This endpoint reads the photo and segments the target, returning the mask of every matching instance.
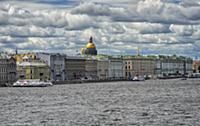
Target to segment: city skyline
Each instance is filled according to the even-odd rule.
[[[200,2],[193,0],[190,1],[186,0],[123,0],[123,2],[119,0],[111,1],[113,0],[41,0],[34,0],[30,1],[20,0],[2,0],[0,3],[0,46],[2,51],[14,52],[16,48],[23,51],[36,51],[57,52],[70,54],[70,53],[74,54],[86,45],[90,36],[93,36],[95,44],[99,53],[102,54],[136,54],[138,46],[140,48],[142,54],[162,54],[171,55],[175,54],[193,57],[200,57],[200,18],[199,14],[200,8]]]

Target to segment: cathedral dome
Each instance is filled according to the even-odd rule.
[[[87,49],[91,49],[96,48],[94,43],[90,43],[90,41],[86,46]]]
[[[89,41],[86,46],[86,48],[82,48],[81,50],[81,54],[88,55],[97,55],[97,52],[95,44],[93,43],[93,39],[94,38],[90,37]]]
[[[94,42],[93,44],[93,39],[92,36],[86,46],[87,49],[95,49],[96,48]]]

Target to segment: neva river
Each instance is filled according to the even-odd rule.
[[[80,84],[70,85],[59,85],[51,87],[37,88],[0,88],[0,126],[9,125],[14,126],[18,125],[39,126],[37,125],[56,126],[103,126],[144,126],[142,125],[151,126],[177,126],[181,125],[190,126],[200,126],[200,80],[195,79],[185,80],[175,79],[177,80],[151,80],[143,82],[121,82]]]

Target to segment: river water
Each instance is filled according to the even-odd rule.
[[[143,82],[120,82],[98,83],[63,85],[57,85],[52,87],[34,88],[0,88],[0,125],[2,126],[7,125],[14,126],[18,125],[35,126],[77,126],[144,126],[142,125],[151,126],[176,126],[180,125],[184,126],[196,126],[200,125],[200,80],[196,79],[184,80],[177,79],[173,80],[151,80]]]

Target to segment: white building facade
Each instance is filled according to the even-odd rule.
[[[44,63],[47,63],[50,68],[51,74],[51,78],[55,81],[63,81],[67,80],[65,66],[65,61],[66,55],[64,55],[56,53],[37,53],[36,56],[44,61],[46,62]]]
[[[86,58],[85,63],[85,73],[86,71],[85,76],[89,79],[94,80],[98,80],[97,69],[97,59],[93,58]]]
[[[160,59],[159,58],[156,62],[156,66],[155,71],[158,76],[163,77],[167,76],[170,77],[170,76],[175,77],[179,76],[192,74],[193,70],[192,69],[192,60],[190,59],[181,59],[169,57],[166,58]]]
[[[124,77],[124,63],[122,59],[120,58],[109,58],[108,71],[108,79],[123,79]]]
[[[109,68],[109,60],[107,59],[99,59],[97,62],[97,73],[99,80],[106,80],[109,76],[109,72],[108,74]]]

